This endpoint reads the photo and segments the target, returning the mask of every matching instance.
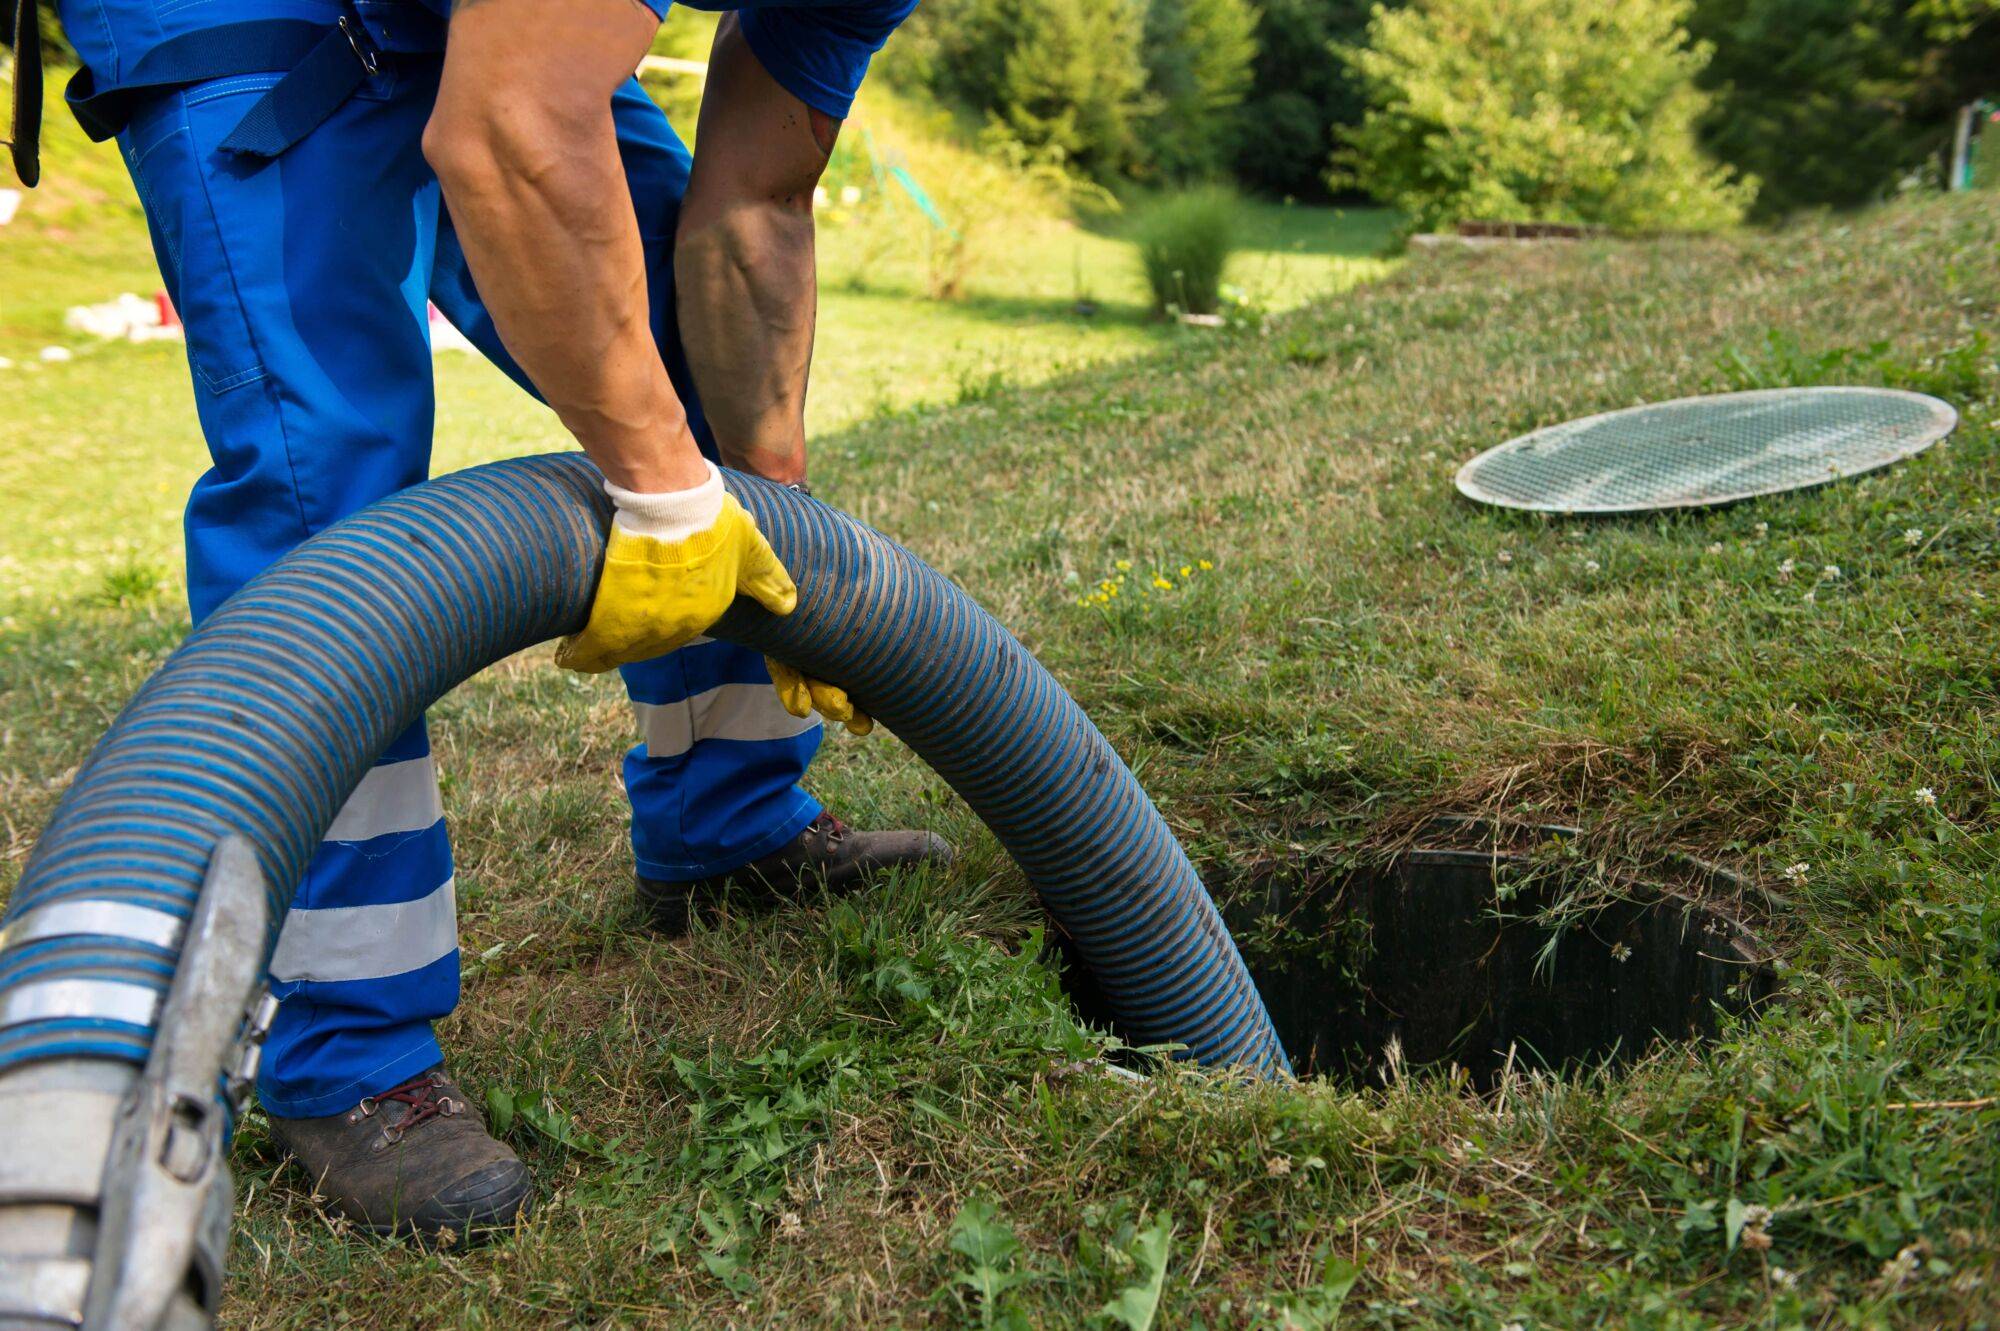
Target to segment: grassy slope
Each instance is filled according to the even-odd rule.
[[[555,673],[537,653],[495,669],[437,709],[459,851],[468,998],[446,1036],[470,1082],[513,1097],[509,1128],[551,1196],[524,1234],[477,1254],[427,1254],[344,1239],[272,1164],[252,1123],[239,1156],[250,1185],[231,1313],[236,1325],[400,1324],[979,1325],[965,1286],[977,1233],[1019,1283],[994,1304],[995,1324],[1074,1325],[1141,1275],[1134,1230],[1172,1216],[1163,1326],[1323,1325],[1325,1257],[1360,1265],[1344,1325],[1978,1325],[1995,1305],[2000,935],[1996,858],[1996,371],[1975,337],[2000,323],[2000,219],[1954,200],[1768,237],[1433,258],[1255,336],[1172,340],[1155,356],[821,435],[823,487],[955,575],[1038,650],[1115,739],[1206,863],[1363,853],[1437,807],[1584,821],[1602,858],[1645,863],[1667,848],[1709,853],[1774,883],[1783,864],[1812,866],[1769,927],[1792,966],[1787,1009],[1719,1047],[1576,1083],[1523,1080],[1486,1102],[1428,1080],[1358,1095],[1326,1087],[1246,1091],[1190,1075],[1134,1087],[1070,1070],[1081,1039],[1056,1013],[1042,968],[1010,957],[1032,915],[993,844],[891,740],[830,740],[815,786],[858,821],[924,821],[969,849],[956,873],[663,945],[634,932],[613,767],[629,732],[614,688]],[[1528,424],[1723,383],[1804,381],[1828,374],[1941,389],[1970,409],[1954,442],[1893,473],[1815,494],[1660,522],[1544,523],[1466,509],[1448,486],[1457,459]],[[181,630],[177,602],[135,581],[118,605],[79,597],[110,566],[64,519],[34,517],[7,544],[36,595],[5,625],[0,766],[12,878],[72,763]],[[24,438],[81,470],[178,405],[144,351],[118,350],[71,390],[9,396],[6,493],[57,481],[23,468]],[[452,446],[539,447],[547,435],[447,370]],[[1171,574],[1203,557],[1217,566],[1168,594],[1126,589],[1108,610],[1075,603],[1122,559]],[[1729,1242],[1749,1204],[1772,1207],[1767,1251]],[[989,1199],[999,1219],[947,1236],[969,1198]],[[71,572],[42,583],[41,543],[70,552]]]
[[[0,537],[0,613],[46,596],[94,589],[106,575],[176,580],[179,499],[206,463],[179,346],[104,344],[63,330],[66,307],[160,287],[141,215],[112,146],[89,145],[66,112],[48,117],[45,181],[0,236],[0,356],[15,363],[0,372],[0,493],[39,495],[31,524]],[[817,435],[897,409],[989,394],[999,382],[1025,383],[1170,344],[1180,333],[1149,318],[1131,247],[1116,230],[1081,230],[942,134],[932,118],[886,93],[863,99],[849,138],[866,131],[936,190],[972,235],[974,252],[961,300],[925,299],[923,248],[932,230],[912,208],[896,201],[877,219],[835,209],[822,228],[822,306],[810,425]],[[1232,277],[1269,309],[1287,308],[1390,270],[1376,254],[1394,226],[1389,214],[1259,206],[1246,213],[1247,246]],[[475,357],[453,354],[439,360],[438,469],[567,445],[552,416],[523,403],[518,389]],[[58,367],[38,363],[39,350],[53,343],[73,347],[76,359]],[[1073,313],[1078,276],[1101,308],[1093,318]],[[117,467],[124,484],[107,497],[98,480],[108,467]],[[87,496],[96,517],[87,527],[71,518]],[[938,183],[977,177],[976,190]]]

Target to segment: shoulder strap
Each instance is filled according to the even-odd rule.
[[[13,34],[15,62],[10,153],[14,167],[24,186],[31,188],[39,182],[39,135],[44,101],[41,38],[39,20],[39,0],[17,0]]]

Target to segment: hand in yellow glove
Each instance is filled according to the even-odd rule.
[[[709,480],[693,489],[662,494],[641,494],[607,483],[605,488],[617,507],[598,588],[584,630],[561,641],[555,659],[561,667],[599,674],[619,665],[658,656],[687,644],[724,615],[739,594],[751,596],[773,614],[788,615],[797,605],[797,588],[749,513],[724,488],[719,471],[711,466]]]
[[[766,663],[781,701],[791,715],[804,718],[816,709],[826,721],[845,725],[848,731],[856,735],[865,735],[873,729],[873,720],[854,705],[846,692],[837,686],[813,679],[774,659],[767,657]]]

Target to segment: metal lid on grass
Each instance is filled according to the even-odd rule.
[[[1933,396],[1861,386],[1775,389],[1687,398],[1608,412],[1544,428],[1498,445],[1464,464],[1455,478],[1459,491],[1474,501],[1510,508],[1562,514],[1615,514],[1719,505],[1757,496],[1810,487],[1868,472],[1915,455],[1948,435],[1959,422],[1955,409]]]

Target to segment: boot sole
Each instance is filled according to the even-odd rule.
[[[354,1222],[362,1231],[379,1238],[410,1238],[422,1243],[439,1241],[448,1232],[455,1246],[477,1246],[500,1236],[533,1212],[534,1186],[532,1175],[523,1170],[519,1178],[494,1196],[456,1207],[440,1207],[434,1215],[420,1215],[388,1223]]]

